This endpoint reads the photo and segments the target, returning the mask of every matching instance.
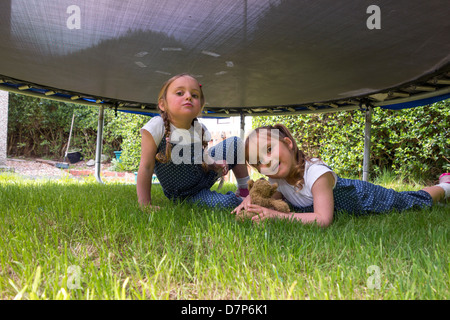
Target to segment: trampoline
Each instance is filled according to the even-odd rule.
[[[156,113],[157,94],[162,83],[173,75],[184,72],[194,75],[202,84],[207,101],[203,117],[277,115],[328,112],[359,109],[368,110],[375,107],[398,109],[423,105],[450,98],[450,7],[448,1],[422,0],[371,1],[361,0],[332,1],[328,0],[307,1],[303,0],[161,0],[1,0],[0,8],[0,90],[86,105],[94,105],[100,107],[99,126],[104,108],[151,115]]]

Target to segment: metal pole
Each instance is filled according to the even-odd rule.
[[[104,107],[100,105],[99,110],[98,122],[97,141],[96,151],[95,170],[95,175],[96,179],[99,183],[103,183],[100,176],[101,166],[102,143],[103,137],[104,115]]]
[[[372,115],[372,107],[368,106],[366,107],[365,118],[365,127],[364,148],[363,169],[363,181],[368,181],[369,179],[370,164],[371,132],[371,127],[372,121],[371,123]]]
[[[72,132],[73,128],[75,113],[73,113],[72,119],[71,126],[69,134],[69,137],[67,146],[64,158],[64,162],[66,162],[67,157],[70,146]]]

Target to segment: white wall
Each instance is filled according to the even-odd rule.
[[[200,122],[204,124],[208,129],[211,134],[213,140],[210,144],[210,147],[222,141],[221,136],[224,132],[227,138],[233,136],[241,137],[240,122],[240,118],[238,115],[237,117],[223,118],[216,119],[206,118],[199,118]],[[251,117],[245,117],[245,122],[244,139],[249,132],[250,132],[252,128],[252,124]],[[234,183],[236,181],[233,173],[230,171],[225,180]]]
[[[9,93],[5,91],[0,90],[0,166],[6,166],[7,150],[7,131],[8,109]]]
[[[223,131],[228,132],[232,131],[232,136],[240,136],[240,116],[235,116],[237,117],[221,118],[214,119],[208,118],[199,118],[200,122],[204,123],[208,129],[212,134],[216,132],[221,132]],[[245,117],[245,133],[243,134],[247,134],[251,129],[251,117]]]

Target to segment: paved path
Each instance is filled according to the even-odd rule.
[[[95,178],[95,168],[87,166],[85,161],[81,161],[74,164],[70,164],[69,169],[61,169],[56,167],[56,161],[37,159],[28,159],[8,158],[6,161],[6,167],[17,174],[34,179],[38,178],[59,179],[68,177],[82,179],[90,176]],[[135,174],[132,172],[115,172],[108,169],[112,166],[109,164],[102,164],[101,171],[101,175],[102,181],[118,181],[128,183],[135,183]]]

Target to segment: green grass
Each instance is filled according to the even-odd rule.
[[[153,186],[154,204],[163,207],[160,211],[150,215],[142,213],[137,206],[135,185],[111,184],[101,185],[91,180],[86,182],[68,180],[25,180],[13,175],[1,174],[0,180],[0,299],[371,299],[449,299],[449,266],[448,253],[449,207],[439,206],[427,210],[358,217],[341,214],[337,216],[334,223],[327,229],[283,221],[272,221],[256,227],[249,222],[240,223],[235,221],[229,210],[213,210],[190,205],[173,205],[164,196],[159,186]],[[225,185],[224,189],[234,190],[233,186]],[[401,185],[405,190],[410,186]]]

